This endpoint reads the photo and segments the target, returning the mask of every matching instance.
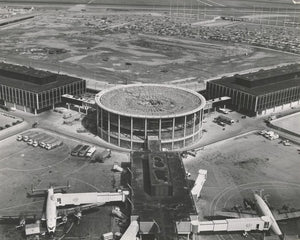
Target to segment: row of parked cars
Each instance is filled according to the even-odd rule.
[[[94,154],[96,152],[96,148],[97,147],[93,146],[79,144],[75,146],[71,152],[71,154],[72,156],[87,157],[91,158]]]
[[[36,131],[31,131],[33,132],[27,132],[21,135],[18,135],[17,137],[17,141],[23,141],[30,145],[34,147],[40,146],[42,148],[49,150],[53,149],[63,144],[62,140],[59,139],[50,135]]]

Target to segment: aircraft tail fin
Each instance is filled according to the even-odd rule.
[[[279,239],[281,240],[285,240],[285,235],[283,233],[282,235],[278,235]]]
[[[42,193],[47,192],[48,189],[44,188],[46,189],[38,189],[33,187],[33,185],[31,185],[31,193]]]

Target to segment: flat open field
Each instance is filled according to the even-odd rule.
[[[264,189],[263,195],[269,195],[267,199],[274,209],[281,209],[285,205],[292,209],[300,209],[299,199],[300,197],[300,182],[299,167],[300,159],[297,150],[298,146],[285,146],[279,144],[279,140],[270,141],[261,136],[256,134],[252,134],[234,140],[230,140],[212,145],[199,152],[196,158],[184,160],[186,169],[192,174],[192,178],[197,177],[197,171],[202,168],[208,170],[208,178],[202,190],[202,195],[198,201],[198,208],[201,209],[200,216],[202,218],[214,215],[215,211],[220,211],[224,208],[230,209],[236,205],[243,206],[243,198],[253,199],[252,192]],[[299,220],[295,220],[281,226],[283,231],[288,235],[295,235],[300,228],[300,224]],[[216,236],[211,236],[207,239],[220,239]],[[239,239],[239,236],[233,235],[235,239]]]
[[[293,7],[292,0],[273,0],[270,3],[264,0],[255,0],[251,1],[247,0],[215,0],[211,1],[205,0],[200,1],[194,0],[179,1],[177,0],[128,0],[125,1],[121,0],[61,0],[52,0],[50,1],[54,3],[67,4],[98,4],[121,5],[129,5],[150,6],[154,5],[161,6],[169,6],[171,2],[176,3],[181,5],[197,4],[208,7],[213,6],[236,7],[253,7],[254,5],[259,6],[271,7],[271,6],[275,7],[280,6],[289,6]],[[48,4],[49,0],[11,0],[9,1],[3,1],[10,3],[14,2],[19,3],[27,3],[31,4],[36,3],[43,3]]]
[[[31,14],[36,14],[35,18],[1,28],[0,54],[5,61],[70,74],[89,79],[88,87],[101,89],[109,85],[133,83],[137,82],[168,83],[184,86],[195,89],[201,89],[205,87],[204,80],[230,73],[245,71],[287,63],[293,63],[299,61],[300,57],[279,51],[273,51],[266,49],[259,49],[249,45],[247,41],[261,37],[251,35],[257,33],[268,36],[275,35],[276,39],[271,41],[281,42],[280,36],[288,36],[297,47],[297,31],[290,29],[264,33],[258,26],[249,28],[251,32],[247,33],[248,24],[240,26],[240,33],[235,33],[234,28],[214,29],[205,26],[199,27],[192,27],[187,19],[189,9],[183,17],[183,8],[180,12],[178,18],[174,1],[173,10],[170,18],[168,10],[161,11],[161,9],[144,11],[145,10],[122,11],[97,5],[80,6],[76,5],[46,5],[37,7]],[[201,7],[199,17],[210,19],[214,16],[220,15],[219,11],[225,14],[227,10],[221,9],[212,9],[210,15]],[[218,32],[226,34],[228,32],[233,36],[224,36],[229,39],[225,41],[213,41],[214,36],[221,36]],[[285,15],[297,16],[294,10],[289,10]],[[251,14],[249,12],[237,12],[238,16]],[[240,44],[234,41],[242,35]],[[236,11],[229,8],[229,15]],[[279,21],[286,18],[279,16]],[[187,5],[192,9],[193,5]]]
[[[296,113],[298,114],[289,115],[291,116],[286,116],[277,120],[271,123],[274,125],[287,130],[291,132],[293,132],[299,135],[300,135],[300,113]]]
[[[64,145],[49,151],[38,147],[34,148],[23,142],[17,142],[14,136],[0,142],[0,150],[1,154],[0,159],[0,189],[1,193],[0,204],[0,216],[6,216],[10,215],[17,216],[21,214],[35,214],[41,217],[44,201],[44,197],[32,198],[27,198],[27,194],[30,190],[32,185],[37,188],[48,188],[50,184],[56,185],[65,185],[69,179],[71,187],[67,192],[93,192],[97,191],[102,192],[106,191],[113,192],[115,191],[114,187],[118,185],[118,180],[113,172],[111,172],[111,168],[114,162],[128,161],[128,155],[112,152],[112,157],[104,163],[92,163],[83,158],[69,156],[70,149],[78,143],[59,136],[64,141]],[[110,232],[113,225],[110,215],[111,206],[109,207],[102,207],[97,211],[83,217],[80,225],[74,226],[68,236],[70,237],[75,236],[95,238],[99,239],[100,235],[106,232]],[[4,225],[0,224],[0,239],[24,239],[20,232],[16,231],[14,225]]]

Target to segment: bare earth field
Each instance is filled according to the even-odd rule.
[[[259,135],[255,134],[251,134],[243,137],[211,145],[199,152],[195,159],[185,159],[185,168],[191,173],[193,178],[197,177],[197,172],[200,168],[208,170],[208,177],[202,191],[202,195],[197,205],[200,210],[200,218],[214,215],[214,211],[219,211],[225,208],[230,209],[237,204],[243,207],[243,198],[253,199],[252,195],[253,191],[257,191],[264,189],[263,195],[269,194],[268,200],[271,206],[275,209],[280,209],[286,204],[289,208],[300,209],[299,201],[300,195],[299,155],[297,151],[298,146],[285,146],[278,144],[279,140],[270,141]],[[300,228],[300,221],[291,221],[281,226],[287,235],[295,235]],[[218,237],[209,236],[209,239],[218,239]],[[238,235],[233,237],[238,240]]]
[[[178,4],[182,6],[185,4],[187,5],[192,4],[196,5],[197,4],[208,7],[211,6],[237,7],[253,7],[253,5],[260,6],[268,7],[272,6],[275,7],[282,6],[289,7],[293,7],[294,5],[291,0],[274,0],[270,3],[266,1],[262,0],[255,0],[251,1],[247,0],[218,0],[210,1],[206,0],[200,1],[192,0],[188,0],[183,3],[183,1],[173,0],[150,0],[152,1],[144,0],[125,0],[127,1],[119,0],[61,0],[63,1],[57,0],[50,1],[54,3],[65,4],[98,4],[121,5],[125,5],[148,6],[169,6],[170,2]],[[41,3],[48,4],[50,0],[11,0],[9,1],[3,1],[5,2],[12,3],[16,2],[17,3]]]
[[[59,136],[64,141],[64,145],[49,151],[38,147],[34,148],[23,142],[19,142],[15,141],[16,135],[0,142],[0,150],[1,154],[0,159],[0,189],[1,193],[0,204],[0,216],[27,214],[35,214],[41,217],[44,201],[44,197],[32,198],[28,198],[26,193],[30,191],[32,183],[34,187],[41,188],[48,188],[50,184],[59,185],[65,185],[69,179],[71,187],[68,192],[93,192],[97,191],[101,192],[106,191],[115,192],[114,187],[118,186],[118,180],[115,174],[111,172],[111,168],[114,162],[128,161],[128,155],[113,152],[112,157],[104,163],[92,163],[83,158],[75,157],[70,157],[69,153],[71,148],[78,143]],[[113,224],[110,216],[111,206],[102,207],[97,211],[83,217],[80,225],[74,226],[68,236],[85,237],[90,237],[87,239],[99,238],[103,233],[111,231]],[[0,224],[0,239],[24,239],[20,232],[16,231],[14,225],[4,225]],[[14,147],[10,147],[13,143]]]
[[[293,63],[299,61],[300,57],[292,54],[253,47],[247,44],[222,41],[204,40],[214,34],[231,31],[230,27],[212,32],[209,28],[191,28],[190,23],[176,17],[170,18],[168,11],[121,11],[99,6],[81,6],[59,5],[54,9],[46,5],[37,7],[32,13],[36,14],[35,18],[1,28],[0,54],[2,60],[53,71],[66,73],[89,79],[88,87],[101,89],[110,85],[140,82],[165,83],[180,85],[199,90],[205,88],[204,80],[231,73],[272,66],[287,63]],[[252,29],[253,26],[235,24],[232,28]],[[292,37],[297,32],[284,32]],[[218,15],[218,9],[213,9],[213,15]],[[202,39],[196,40],[190,37]],[[251,31],[256,32],[255,28]],[[223,9],[219,11],[227,11]]]

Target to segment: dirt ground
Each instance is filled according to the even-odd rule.
[[[44,201],[44,197],[32,198],[28,198],[26,193],[30,191],[32,185],[37,188],[48,188],[50,184],[56,185],[65,185],[69,180],[71,187],[67,192],[92,192],[96,191],[103,192],[105,191],[114,192],[115,188],[119,186],[118,179],[118,175],[112,172],[111,168],[114,162],[124,162],[129,161],[127,154],[122,154],[112,151],[112,157],[103,163],[92,163],[83,158],[69,156],[70,151],[78,142],[67,139],[62,136],[58,136],[64,141],[64,145],[49,151],[38,147],[34,148],[23,142],[16,141],[16,135],[0,142],[0,150],[1,154],[0,161],[0,189],[1,193],[0,204],[0,216],[6,216],[10,215],[17,216],[21,214],[35,214],[41,217]],[[97,211],[83,217],[80,225],[73,227],[68,236],[98,238],[105,232],[110,232],[113,225],[110,215],[111,206],[101,208]],[[24,239],[20,232],[17,232],[14,225],[4,225],[0,224],[0,239]],[[14,147],[10,147],[13,143]]]
[[[198,169],[208,169],[208,178],[202,190],[202,194],[196,205],[200,210],[200,218],[204,219],[205,217],[214,215],[215,211],[219,211],[225,208],[230,209],[236,205],[243,206],[243,198],[253,199],[253,191],[258,191],[264,189],[263,194],[268,196],[268,200],[271,206],[275,209],[281,209],[285,205],[292,209],[300,209],[299,200],[300,194],[299,155],[297,149],[300,147],[295,145],[290,146],[286,146],[279,144],[279,140],[270,141],[257,134],[251,134],[243,137],[208,146],[203,150],[199,152],[196,158],[189,158],[184,160],[186,169],[192,174],[192,178],[196,179]],[[299,230],[299,221],[292,221],[282,227],[289,228],[289,232],[286,232],[287,235],[294,234],[297,229]]]
[[[66,73],[89,79],[88,87],[102,89],[107,85],[124,84],[140,82],[147,83],[167,83],[179,85],[198,90],[205,87],[204,80],[229,73],[299,61],[298,56],[262,49],[257,49],[244,44],[224,42],[192,41],[184,38],[185,30],[189,25],[178,19],[169,19],[168,12],[122,11],[89,6],[83,11],[78,11],[72,6],[57,6],[56,9],[38,6],[34,11],[36,15],[34,19],[24,21],[17,25],[0,29],[1,33],[0,55],[5,56],[2,60],[57,72]],[[162,39],[156,37],[165,35],[164,31],[174,31],[175,36],[178,29],[183,33],[181,39],[170,37]]]

